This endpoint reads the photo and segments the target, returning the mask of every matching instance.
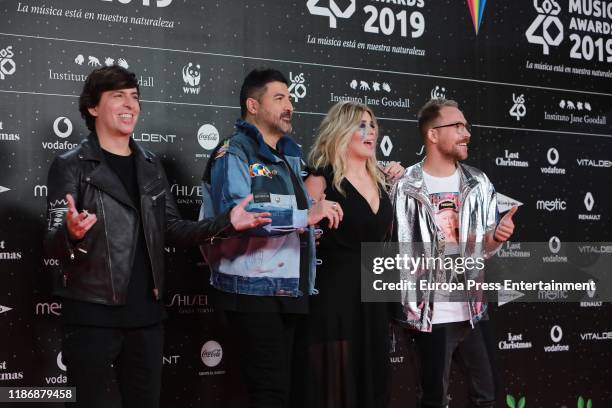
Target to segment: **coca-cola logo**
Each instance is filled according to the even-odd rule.
[[[201,359],[204,364],[208,367],[214,367],[218,365],[221,361],[223,356],[223,351],[221,345],[217,342],[213,340],[209,340],[202,346],[201,353]]]

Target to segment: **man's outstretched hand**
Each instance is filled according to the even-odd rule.
[[[83,239],[86,234],[93,226],[97,222],[97,218],[95,214],[90,214],[86,209],[79,213],[76,207],[74,199],[71,194],[66,194],[66,198],[68,205],[68,212],[66,216],[66,226],[70,239],[77,241]]]
[[[269,212],[259,213],[246,211],[245,208],[253,198],[253,194],[250,194],[246,197],[230,211],[230,220],[232,225],[236,231],[243,231],[249,229],[255,228],[261,225],[269,223],[272,221]]]

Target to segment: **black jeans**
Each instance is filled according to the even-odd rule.
[[[466,381],[469,385],[469,393],[470,407],[493,407],[495,402],[495,389],[492,369],[487,350],[480,327],[477,324],[473,330],[468,321],[434,325],[431,333],[420,332],[415,335],[415,340],[421,375],[421,407],[426,408],[442,408],[448,406],[448,394],[449,380],[452,360],[460,364],[467,376]]]
[[[140,407],[159,408],[164,333],[162,323],[151,326],[131,329],[68,325],[64,326],[63,349],[63,361],[67,368],[68,385],[76,387],[77,402],[68,406],[90,408],[104,408],[117,405],[116,398],[119,393],[123,408]]]
[[[226,316],[240,348],[240,360],[242,374],[247,387],[250,408],[288,408],[292,376],[295,333],[296,325],[305,315],[282,313],[248,312],[233,312],[227,311]]]

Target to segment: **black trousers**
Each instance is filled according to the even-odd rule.
[[[226,316],[240,349],[240,358],[242,375],[247,387],[250,408],[284,408],[289,407],[289,403],[293,365],[295,330],[298,322],[305,317],[299,314],[252,312],[233,312],[227,311]]]
[[[68,325],[64,326],[63,349],[63,361],[67,368],[68,385],[76,387],[77,402],[67,406],[89,408],[106,408],[117,405],[116,399],[118,393],[124,408],[141,407],[159,408],[164,333],[162,323],[142,328],[129,329]]]
[[[415,340],[421,376],[421,407],[426,408],[442,408],[448,405],[448,390],[452,359],[461,366],[467,377],[470,407],[493,407],[495,402],[495,389],[492,368],[485,342],[479,324],[473,330],[469,322],[457,322],[434,325],[431,333],[416,333]]]

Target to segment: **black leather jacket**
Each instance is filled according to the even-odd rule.
[[[125,303],[139,229],[138,212],[119,178],[105,162],[96,134],[92,133],[76,148],[57,157],[51,165],[48,178],[48,228],[44,243],[46,256],[57,259],[59,266],[56,270],[54,292],[58,296],[107,305],[120,305]],[[130,148],[135,155],[137,179],[140,192],[140,211],[146,244],[152,270],[156,298],[160,297],[164,289],[164,246],[168,244],[180,246],[193,246],[235,233],[226,213],[216,218],[195,222],[181,219],[160,160],[152,153],[145,150],[130,139]],[[65,196],[68,192],[73,195],[78,211],[86,210],[97,215],[97,221],[81,241],[75,243],[69,239],[65,223],[67,204]]]

